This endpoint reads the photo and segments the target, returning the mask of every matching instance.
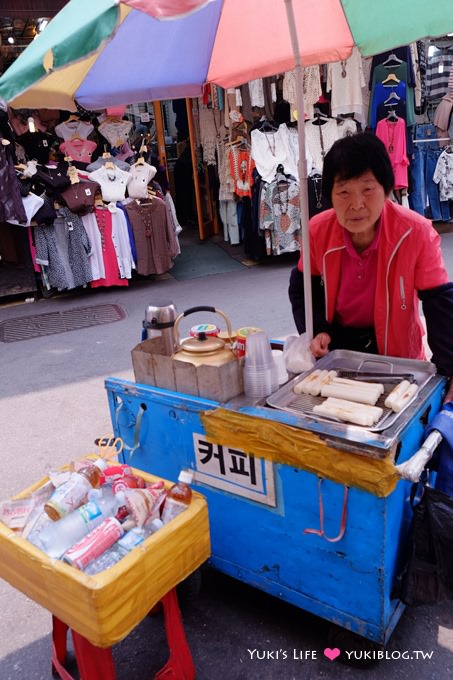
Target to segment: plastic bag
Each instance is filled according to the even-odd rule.
[[[403,578],[401,600],[409,605],[426,604],[431,604],[453,599],[453,498],[436,489],[429,486],[425,486],[422,498],[418,504],[413,508],[412,541],[411,552],[406,571]]]
[[[300,335],[290,335],[286,338],[283,351],[285,364],[287,369],[289,372],[298,374],[311,369],[315,363],[315,359],[309,349],[309,341],[307,333],[304,333]]]

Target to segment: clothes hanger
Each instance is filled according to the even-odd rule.
[[[314,115],[321,118],[328,119],[331,117],[321,111],[322,110],[317,107],[314,107]]]
[[[389,95],[389,97],[384,101],[384,105],[388,105],[394,102],[400,101],[401,98],[395,93],[397,92],[392,91]]]
[[[258,128],[261,131],[271,131],[275,132],[278,128],[272,123],[267,119],[266,118],[261,121],[260,120],[260,124]]]
[[[389,73],[385,79],[386,80],[381,81],[382,85],[386,85],[388,83],[394,83],[398,84],[401,82],[394,73]]]
[[[104,168],[107,169],[115,169],[116,166],[115,165],[112,161],[108,161],[104,164]]]
[[[150,195],[149,191],[148,194],[148,198],[146,199],[135,199],[136,204],[140,206],[152,205],[153,201],[153,195]]]
[[[386,120],[394,122],[393,121],[397,122],[396,121],[398,120],[398,117],[394,109],[391,109],[388,113],[386,119]]]
[[[68,123],[72,121],[75,121],[80,122],[80,117],[75,114],[71,114],[67,120],[64,122]]]
[[[383,63],[384,67],[385,66],[389,65],[389,62],[394,62],[398,64],[402,64],[403,62],[404,61],[400,59],[393,53],[391,53]]]
[[[67,173],[70,179],[71,184],[75,184],[80,183],[80,179],[77,170],[78,169],[71,165],[70,166]]]
[[[314,118],[306,122],[310,122],[313,125],[317,125],[317,126],[326,124],[328,120],[332,119],[331,118],[325,114],[321,112],[321,110],[315,107],[314,110]]]

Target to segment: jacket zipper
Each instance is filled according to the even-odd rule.
[[[401,308],[404,312],[407,309],[405,292],[404,283],[404,277],[400,275],[400,290],[401,304]]]
[[[326,263],[326,259],[327,255],[340,250],[344,250],[347,246],[340,246],[326,251],[323,256],[323,263],[322,270],[321,283],[324,287],[325,307],[325,318],[328,322],[328,289],[327,284]]]
[[[388,330],[389,326],[390,304],[389,277],[390,268],[393,260],[400,246],[405,239],[411,232],[413,228],[409,228],[402,236],[396,245],[388,261],[387,265],[385,287],[386,285],[386,315],[384,339],[384,354],[387,355],[388,351],[387,347],[388,343]],[[404,285],[404,281],[403,277],[400,277],[400,290],[402,303],[401,308],[404,309],[406,308]]]

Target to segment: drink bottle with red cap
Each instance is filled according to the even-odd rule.
[[[193,479],[193,473],[189,470],[181,470],[178,478],[178,482],[170,488],[164,502],[163,509],[161,515],[162,522],[165,524],[185,510],[190,505],[192,498],[192,490],[190,486]]]

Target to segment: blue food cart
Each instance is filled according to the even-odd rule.
[[[266,400],[248,400],[243,394],[225,403],[154,386],[109,377],[105,382],[114,432],[125,441],[123,460],[155,475],[176,480],[181,467],[194,470],[194,486],[208,501],[212,547],[211,566],[229,575],[331,622],[337,631],[358,634],[367,645],[386,645],[405,607],[398,596],[398,585],[406,560],[407,540],[412,512],[409,502],[410,483],[400,478],[394,465],[409,460],[420,447],[425,427],[439,410],[446,382],[430,363],[336,350],[317,362],[317,367],[345,371],[345,375],[366,371],[380,374],[387,394],[402,376],[411,376],[418,386],[417,395],[399,415],[384,409],[383,418],[371,429],[317,417],[312,410],[313,404],[294,394],[292,380]]]

